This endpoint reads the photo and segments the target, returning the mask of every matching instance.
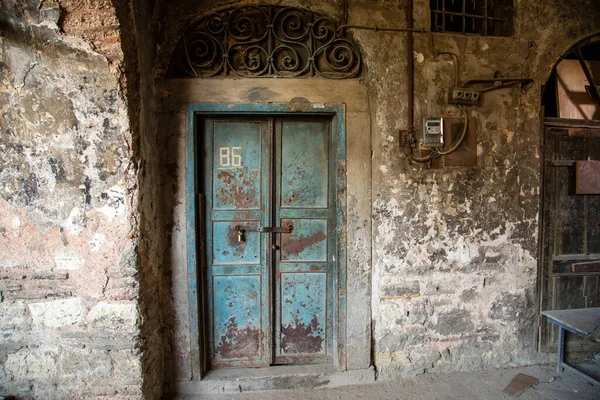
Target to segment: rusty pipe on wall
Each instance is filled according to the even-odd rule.
[[[414,29],[413,28],[413,0],[408,0],[407,2],[405,16],[406,14],[406,21],[407,43],[406,48],[407,70],[407,96],[408,100],[407,109],[407,120],[408,126],[407,135],[410,139],[414,137],[414,64],[413,47],[414,43],[413,36]],[[412,161],[419,163],[426,163],[436,156],[433,152],[423,157],[417,157],[412,154],[411,141],[407,139],[405,155]]]
[[[411,135],[414,133],[414,71],[413,42],[413,0],[408,0],[406,8],[406,26],[408,30],[407,37],[406,55],[407,63],[407,85],[408,107],[407,115],[408,119],[408,130]]]
[[[339,35],[345,29],[351,29],[368,30],[386,32],[398,32],[421,33],[431,33],[431,31],[426,29],[404,28],[385,27],[373,26],[354,25],[344,24],[345,25],[340,25],[337,29]]]
[[[527,84],[533,82],[533,78],[483,78],[481,79],[471,79],[466,81],[461,85],[464,87],[470,87],[475,84],[516,84],[518,83],[523,84]]]
[[[413,26],[413,0],[407,0],[406,11],[405,10],[406,22],[405,27],[399,28],[373,26],[353,25],[347,24],[348,12],[347,0],[344,0],[343,20],[344,24],[338,27],[337,34],[340,35],[346,29],[357,29],[387,32],[403,32],[407,33],[406,59],[407,61],[407,95],[408,99],[407,110],[407,120],[408,128],[406,132],[406,147],[405,154],[411,161],[419,163],[425,163],[438,156],[432,152],[426,156],[422,157],[416,157],[412,152],[411,144],[414,137],[414,64],[413,50],[414,42],[413,33],[426,33],[431,35],[431,31],[427,29],[415,29]],[[433,48],[433,38],[431,38]]]

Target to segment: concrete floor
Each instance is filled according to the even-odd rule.
[[[478,372],[442,374],[425,374],[412,378],[389,382],[378,382],[373,384],[335,388],[292,390],[215,395],[203,395],[201,399],[218,400],[270,400],[283,399],[288,400],[333,399],[356,400],[360,399],[379,400],[440,400],[459,399],[463,400],[478,399],[484,400],[509,399],[514,397],[502,392],[504,388],[518,372],[537,377],[540,383],[524,392],[519,398],[525,400],[535,399],[554,400],[600,400],[600,387],[592,384],[568,371],[561,374],[555,373],[555,365],[540,365],[536,366]],[[588,362],[585,366],[588,371],[600,372],[600,361]],[[192,400],[198,399],[201,397],[187,396],[179,399]]]

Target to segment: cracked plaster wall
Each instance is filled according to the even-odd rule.
[[[366,68],[360,81],[368,85],[372,142],[372,180],[363,182],[363,197],[349,201],[348,215],[352,216],[356,202],[372,198],[372,258],[362,259],[359,267],[348,271],[349,279],[356,279],[370,286],[374,363],[382,380],[425,372],[468,370],[526,364],[548,359],[535,351],[535,339],[538,220],[540,174],[540,92],[554,64],[571,45],[600,29],[598,2],[530,1],[515,2],[515,34],[511,37],[481,37],[434,33],[432,43],[429,35],[415,35],[415,121],[419,130],[421,117],[457,112],[446,104],[447,89],[454,84],[454,67],[448,58],[436,56],[434,50],[455,51],[460,62],[460,80],[493,77],[497,70],[504,77],[532,77],[535,83],[525,88],[509,88],[485,94],[482,105],[468,110],[477,130],[477,167],[447,167],[435,170],[412,164],[401,154],[399,131],[407,127],[406,34],[356,30],[352,32],[362,48]],[[354,0],[349,3],[349,24],[402,28],[405,19],[405,1]],[[225,6],[219,2],[181,2],[166,11],[162,49],[170,49],[186,27],[168,21],[192,20],[213,7]],[[324,13],[336,21],[341,19],[342,2],[289,1],[282,4],[300,6]],[[415,0],[414,24],[418,28],[429,28],[429,1]],[[172,244],[171,262],[174,273],[185,260],[185,247],[176,239]],[[186,302],[179,299],[175,305],[179,329],[186,329]],[[182,158],[172,157],[169,169],[183,187]],[[353,261],[364,248],[352,245],[348,249],[348,259]],[[361,323],[348,313],[349,328]],[[173,229],[173,238],[182,237],[180,224]],[[165,71],[168,61],[163,58],[161,69]],[[188,101],[205,101],[200,95]],[[272,96],[258,101],[271,101],[279,97]],[[262,87],[271,91],[268,79]],[[165,118],[182,119],[183,114]],[[182,362],[179,354],[174,361]]]
[[[30,1],[2,0],[1,30],[0,153],[0,319],[0,388],[25,397],[108,396],[115,398],[157,397],[162,387],[163,359],[172,365],[178,362],[167,341],[176,324],[187,323],[170,319],[184,303],[170,305],[171,265],[181,261],[180,228],[168,220],[175,203],[161,196],[162,189],[182,184],[182,165],[167,156],[169,139],[156,131],[153,74],[162,72],[168,63],[170,49],[185,27],[180,22],[221,3],[179,2],[175,4],[134,2],[135,13],[118,1],[117,13],[107,0]],[[372,142],[372,180],[363,182],[365,197],[349,201],[349,215],[372,194],[372,252],[352,274],[371,288],[374,362],[382,379],[435,371],[464,370],[531,363],[540,359],[533,349],[539,189],[540,89],[558,58],[576,41],[599,30],[600,12],[597,1],[517,1],[515,36],[508,38],[483,38],[435,34],[435,48],[457,52],[461,63],[461,80],[491,76],[496,70],[508,76],[531,76],[536,81],[528,90],[506,89],[485,95],[482,105],[469,113],[478,123],[478,166],[428,170],[411,164],[399,153],[399,130],[407,128],[405,34],[362,31],[353,32],[362,47],[366,66],[361,81],[368,86]],[[428,36],[415,35],[416,118],[445,113],[445,90],[453,84],[453,68],[447,59],[435,57]],[[351,0],[349,16],[351,24],[402,26],[404,1]],[[340,21],[342,1],[288,3],[320,11]],[[415,26],[428,28],[428,1],[415,0]],[[131,19],[126,40],[119,42],[119,14]],[[144,155],[139,178],[130,162],[136,148]],[[155,233],[139,243],[144,258],[137,260],[138,233]],[[149,322],[140,331],[138,305]],[[139,303],[139,291],[148,294],[150,301]],[[350,247],[347,256],[356,257],[359,247]],[[166,250],[163,238],[175,240]],[[144,142],[134,132],[149,134]],[[139,93],[126,93],[139,85]],[[140,275],[138,265],[148,266]],[[148,341],[140,347],[140,335]],[[154,34],[162,39],[157,47]]]
[[[493,76],[496,70],[505,76],[534,78],[533,87],[505,89],[485,94],[481,107],[474,107],[468,113],[477,123],[477,167],[451,167],[431,169],[409,164],[398,149],[399,129],[407,129],[406,110],[405,37],[398,35],[363,31],[355,33],[365,51],[375,116],[373,172],[373,307],[375,363],[381,379],[424,372],[467,370],[526,364],[546,359],[547,355],[535,353],[535,340],[538,215],[540,175],[540,90],[558,58],[578,40],[598,31],[600,8],[595,2],[571,2],[570,7],[561,2],[520,1],[516,3],[516,26],[514,38],[485,38],[433,34],[435,49],[456,52],[460,62],[460,81]],[[454,71],[449,59],[435,56],[430,38],[425,35],[415,35],[415,116],[418,129],[421,117],[444,114],[453,110],[445,105],[446,90],[453,85]],[[356,2],[364,5],[350,9],[350,22],[365,25],[384,24],[381,16],[386,15],[386,23],[405,20],[401,2],[378,2],[379,12],[364,12],[373,2]],[[415,27],[427,28],[429,24],[426,1],[415,1]]]
[[[130,399],[142,397],[142,379],[137,242],[139,231],[137,219],[137,178],[126,93],[118,18],[110,0],[19,1],[1,0],[0,5],[0,390],[0,395],[14,395],[20,398],[111,398]]]
[[[354,32],[363,47],[367,67],[362,81],[369,85],[373,128],[373,221],[373,269],[368,257],[356,271],[350,271],[372,287],[375,363],[382,377],[417,373],[427,370],[451,370],[488,367],[533,362],[537,357],[532,351],[535,296],[539,149],[539,88],[548,76],[555,61],[575,41],[597,30],[597,6],[592,2],[580,3],[564,8],[561,2],[528,2],[517,3],[516,35],[511,38],[471,38],[454,35],[435,35],[436,48],[456,51],[461,61],[461,78],[490,76],[497,70],[509,76],[532,76],[535,80],[533,87],[524,92],[514,89],[487,95],[483,107],[470,114],[478,120],[478,168],[450,168],[431,172],[410,166],[397,152],[398,129],[406,126],[405,111],[404,35],[369,32]],[[416,68],[417,116],[444,113],[444,89],[452,83],[452,67],[446,60],[435,58],[427,38],[417,36],[415,51]],[[356,1],[350,8],[350,23],[394,25],[405,17],[400,2]],[[163,10],[164,19],[161,25],[162,49],[169,49],[180,35],[185,25],[168,22],[192,17],[218,4],[204,2],[199,8],[196,2],[182,2]],[[290,2],[339,18],[341,6],[339,2]],[[179,243],[181,227],[174,223],[172,230],[171,266],[183,260]],[[176,159],[162,160],[176,192],[182,169]],[[416,1],[415,22],[424,27],[428,25],[427,3]],[[169,55],[158,53],[158,70],[164,70]],[[359,248],[349,248],[349,258],[355,256]],[[171,213],[170,201],[165,201],[165,213]],[[528,25],[529,20],[539,21],[537,26]]]

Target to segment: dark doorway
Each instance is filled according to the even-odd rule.
[[[600,105],[597,93],[600,76],[600,34],[576,44],[557,64],[546,86],[542,97],[544,109],[543,164],[540,264],[540,310],[549,310],[600,307],[600,194],[583,194],[577,186],[584,184],[578,174],[578,164],[593,162],[600,159]],[[557,342],[557,329],[541,319],[539,333],[540,349],[546,351],[554,350]],[[568,344],[572,351],[594,350],[588,341],[574,340]]]

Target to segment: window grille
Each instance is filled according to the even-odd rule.
[[[246,77],[304,77],[316,75],[332,79],[352,78],[359,75],[362,63],[360,51],[352,38],[344,32],[340,32],[335,24],[324,16],[300,8],[274,6],[250,5],[226,9],[210,14],[189,27],[180,41],[171,66],[171,76],[203,77],[236,75]]]
[[[430,0],[431,14],[431,30],[435,32],[453,32],[465,34],[488,36],[508,36],[512,35],[513,25],[513,17],[514,11],[513,0]]]

